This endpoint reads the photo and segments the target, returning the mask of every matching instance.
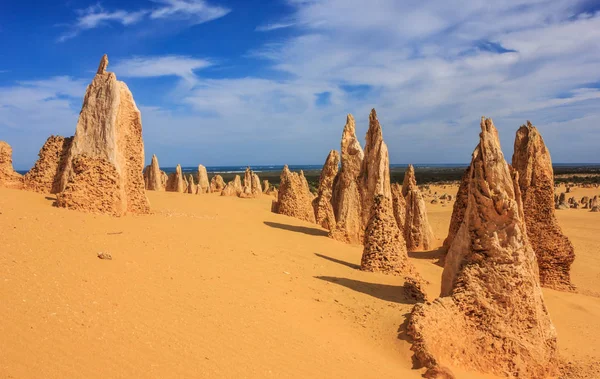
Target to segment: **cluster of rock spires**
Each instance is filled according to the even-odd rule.
[[[565,193],[554,197],[554,180],[550,155],[539,132],[530,122],[517,130],[511,166],[507,164],[501,150],[497,131],[491,119],[482,118],[480,141],[473,153],[470,166],[463,175],[454,206],[448,235],[444,242],[446,252],[440,297],[433,301],[415,305],[409,319],[408,332],[412,338],[416,361],[429,368],[429,375],[442,372],[452,375],[444,366],[449,365],[511,377],[543,378],[558,374],[556,333],[544,303],[541,286],[570,291],[574,289],[570,279],[570,267],[574,259],[574,247],[560,229],[555,216],[555,208],[578,206],[599,211],[598,198],[567,199]],[[140,113],[127,86],[106,70],[108,59],[104,55],[94,79],[87,89],[75,134],[71,137],[50,136],[41,150],[35,166],[24,176],[15,172],[12,165],[12,148],[0,140],[0,186],[57,194],[57,206],[115,215],[149,213],[149,204],[143,189],[196,194],[220,192],[222,196],[256,197],[263,193],[275,193],[277,197],[272,206],[272,211],[318,224],[329,230],[331,237],[347,243],[363,243],[362,270],[403,276],[420,290],[420,278],[407,256],[408,251],[431,249],[433,238],[422,194],[417,186],[413,166],[408,166],[402,186],[390,183],[389,158],[375,110],[371,111],[364,152],[356,137],[354,117],[348,115],[341,142],[341,155],[335,150],[329,153],[321,174],[317,196],[312,194],[302,171],[295,173],[284,167],[278,192],[249,168],[245,171],[243,183],[239,175],[227,184],[216,174],[209,183],[206,167],[199,165],[197,175],[184,176],[180,165],[169,177],[160,169],[157,157],[143,170],[144,154]]]
[[[410,316],[408,331],[412,338],[416,361],[429,368],[432,375],[446,365],[460,366],[472,370],[510,377],[545,378],[558,374],[556,333],[544,304],[535,252],[530,241],[520,184],[529,182],[530,178],[520,181],[520,173],[505,162],[500,146],[497,132],[491,119],[482,119],[480,141],[474,152],[466,179],[466,205],[457,231],[451,240],[442,277],[441,297],[430,303],[416,305]]]
[[[517,131],[512,167],[507,164],[501,150],[497,131],[491,119],[482,118],[480,142],[473,154],[471,165],[464,173],[455,202],[448,236],[444,242],[447,252],[442,280],[441,297],[430,303],[417,304],[411,313],[408,330],[412,338],[416,361],[429,368],[426,377],[453,377],[446,365],[461,366],[467,369],[514,377],[542,378],[558,374],[556,333],[544,304],[541,285],[571,291],[569,270],[574,257],[572,246],[559,228],[554,215],[553,178],[550,156],[537,129],[528,123]],[[283,172],[278,201],[273,203],[273,211],[316,223],[330,230],[330,236],[345,242],[363,243],[362,270],[403,276],[420,291],[421,279],[408,259],[407,251],[432,248],[433,236],[427,218],[424,199],[417,186],[412,165],[408,168],[402,185],[389,183],[389,160],[377,118],[373,110],[364,152],[356,139],[354,119],[348,116],[342,139],[341,170],[337,170],[339,157],[334,150],[328,156],[320,178],[318,194],[313,200],[303,174],[291,173],[286,166]],[[590,207],[598,201],[587,198],[580,201]]]
[[[220,175],[216,175],[209,181],[207,170],[205,166],[201,165],[198,166],[198,171],[196,175],[188,174],[187,177],[183,174],[181,165],[177,165],[175,171],[168,175],[160,169],[156,155],[154,155],[150,164],[144,170],[145,189],[149,190],[175,192],[191,194],[203,194],[215,192],[219,193],[223,196],[236,196],[244,198],[251,198],[256,197],[263,193],[263,186],[258,175],[248,167],[245,173],[243,185],[240,176],[236,174],[235,179],[226,184]],[[264,180],[266,194],[270,186],[267,180]]]
[[[329,153],[321,173],[317,195],[312,201],[313,215],[309,215],[308,201],[312,198],[302,172],[299,180],[289,179],[292,174],[287,169],[282,172],[282,181],[292,185],[280,185],[278,201],[274,203],[272,211],[316,223],[328,230],[330,237],[343,242],[366,245],[365,231],[375,211],[383,206],[389,206],[395,228],[400,231],[402,243],[408,251],[425,250],[431,248],[433,234],[427,218],[425,202],[417,185],[412,166],[408,167],[402,189],[396,184],[390,184],[390,169],[388,149],[383,139],[382,130],[374,108],[369,115],[369,123],[364,152],[356,136],[355,119],[349,114],[341,138],[341,156],[335,149]],[[378,203],[379,207],[372,206],[378,196],[384,197]]]
[[[518,185],[523,206],[524,218],[528,238],[536,254],[540,281],[543,286],[559,290],[572,291],[574,288],[570,280],[570,267],[575,257],[573,245],[563,233],[555,217],[556,202],[566,204],[566,197],[563,192],[555,201],[554,190],[554,177],[550,155],[539,132],[531,123],[528,122],[517,130],[512,161],[512,167],[519,175]],[[448,250],[451,246],[464,219],[464,214],[467,208],[468,190],[472,176],[471,167],[466,170],[460,185],[453,211],[448,235],[443,246]]]
[[[142,173],[144,158],[144,149],[142,135],[141,115],[126,84],[117,80],[114,73],[107,72],[108,59],[105,54],[101,59],[96,75],[87,88],[74,137],[65,138],[57,135],[49,137],[39,153],[39,158],[32,169],[23,178],[12,170],[10,146],[0,142],[0,185],[47,193],[55,193],[57,197],[55,206],[120,216],[129,213],[149,213],[149,204],[144,191],[144,180]]]
[[[74,137],[49,136],[39,153],[39,158],[32,169],[23,177],[12,168],[12,149],[6,142],[0,142],[0,186],[29,190],[57,195],[56,206],[119,216],[129,213],[145,214],[150,212],[150,207],[144,190],[167,191],[194,194],[217,192],[245,197],[255,197],[263,192],[259,177],[248,168],[242,187],[239,177],[227,186],[218,174],[209,182],[206,167],[199,165],[197,175],[184,176],[179,164],[174,172],[168,176],[161,170],[156,155],[152,157],[151,164],[144,168],[144,147],[142,137],[141,115],[126,84],[117,80],[115,74],[107,71],[108,59],[105,54],[101,60],[95,77],[87,88]],[[265,189],[272,193],[273,187]]]
[[[582,197],[579,201],[573,196],[567,199],[565,191],[561,193],[554,195],[554,206],[556,210],[573,209],[588,209],[592,212],[599,212],[600,210],[598,203],[598,195],[591,198],[587,196]],[[567,193],[569,193],[569,187],[567,187]]]

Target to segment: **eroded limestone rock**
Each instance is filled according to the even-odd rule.
[[[187,185],[186,192],[189,194],[197,194],[197,186],[194,181],[193,175],[191,174],[189,174],[187,178]]]
[[[362,213],[361,199],[359,189],[359,183],[358,179],[360,172],[364,155],[361,145],[356,137],[355,122],[353,116],[349,114],[343,131],[341,145],[341,167],[334,181],[332,199],[332,204],[336,222],[336,227],[330,231],[329,236],[337,240],[349,243],[360,244],[363,242],[364,229],[361,221]]]
[[[121,216],[127,212],[141,214],[150,212],[149,202],[145,195],[143,174],[144,164],[144,146],[142,138],[141,116],[130,91],[125,83],[118,81],[114,73],[107,72],[108,59],[105,54],[100,62],[99,68],[92,82],[87,88],[72,144],[67,154],[65,168],[60,180],[59,191],[66,191],[68,186],[70,193],[62,197],[62,201],[57,202],[60,206],[85,210],[96,211],[100,208],[93,205],[99,203],[107,204],[103,209],[119,210]],[[117,187],[106,191],[87,191],[87,184],[72,182],[77,179],[86,180],[94,176],[99,169],[105,169],[117,173]],[[84,195],[99,197],[89,199],[90,206],[87,210],[84,203],[71,203]],[[74,161],[78,155],[85,155],[79,159],[78,169],[87,168],[95,172],[75,172]],[[121,192],[118,196],[108,195],[117,190]],[[108,205],[109,201],[118,201],[121,203]],[[77,194],[72,192],[81,189],[84,193]],[[115,170],[107,169],[111,164]],[[108,180],[103,184],[108,185],[110,181]]]
[[[365,232],[363,253],[361,261],[361,270],[375,272],[380,272],[393,275],[415,277],[416,273],[414,266],[410,263],[407,253],[406,244],[393,214],[392,199],[380,194],[375,196],[372,208],[371,216],[367,224]]]
[[[338,172],[338,168],[340,160],[340,154],[335,150],[331,150],[326,159],[320,175],[318,192],[317,196],[313,201],[313,206],[315,214],[316,223],[325,229],[330,230],[335,227],[335,216],[333,211],[333,207],[331,202],[333,189],[333,183]]]
[[[200,194],[209,193],[211,192],[210,183],[209,181],[206,167],[202,165],[198,165],[198,188],[197,193]]]
[[[12,149],[10,145],[4,141],[0,141],[0,187],[19,189],[23,188],[23,179],[22,175],[14,171],[12,161]]]
[[[393,213],[397,223],[399,229],[403,235],[402,239],[406,242],[404,239],[405,228],[406,216],[406,202],[402,194],[402,189],[399,183],[392,183],[391,186]]]
[[[184,177],[181,166],[178,164],[176,167],[176,171],[169,174],[166,187],[166,191],[182,193],[186,192],[187,187],[185,178]]]
[[[403,183],[402,194],[406,201],[406,215],[404,228],[405,238],[407,245],[408,251],[428,250],[432,248],[433,240],[433,233],[430,225],[428,219],[425,201],[417,185],[413,166],[409,165],[406,171]]]
[[[467,207],[463,221],[450,247],[443,272],[441,297],[430,303],[416,305],[410,317],[408,332],[413,339],[413,349],[417,361],[432,369],[442,366],[460,366],[466,369],[503,376],[530,378],[546,378],[558,375],[556,332],[544,304],[535,255],[527,237],[517,173],[513,177],[501,151],[497,132],[490,119],[482,119],[480,141],[473,154],[470,172]]]
[[[519,185],[522,198],[528,237],[536,254],[539,268],[540,280],[542,286],[560,290],[574,290],[570,277],[570,267],[575,258],[574,247],[567,237],[563,234],[555,215],[554,192],[554,177],[550,154],[538,130],[528,121],[526,126],[521,126],[516,134],[512,164],[513,168],[519,173]],[[570,202],[573,208],[579,207],[577,202],[574,198]]]
[[[280,178],[280,183],[277,202],[273,205],[272,209],[277,213],[293,217],[310,222],[315,223],[314,211],[312,205],[313,196],[310,192],[308,184],[301,170],[299,173],[291,172],[286,164],[282,172]]]
[[[221,196],[239,196],[243,193],[243,188],[240,176],[236,175],[232,181],[228,182],[224,189],[221,192]]]
[[[364,151],[364,158],[361,164],[361,170],[359,176],[359,188],[361,196],[361,223],[364,229],[370,218],[374,199],[378,195],[383,195],[391,200],[392,196],[391,193],[388,149],[383,139],[382,130],[375,109],[372,109],[369,118],[369,127],[366,136],[366,141]]]
[[[216,175],[211,179],[210,190],[212,192],[221,192],[225,187],[225,183],[221,175]]]
[[[85,154],[76,154],[71,161],[71,166],[72,170],[70,179],[63,191],[57,194],[56,206],[88,212],[107,214],[115,216],[121,216],[126,212],[125,205],[121,198],[124,194],[121,188],[122,180],[114,165],[104,158],[96,156],[92,157]]]
[[[470,173],[468,167],[464,173],[461,180],[456,197],[456,200],[454,204],[448,234],[442,245],[447,251],[450,247],[455,236],[463,221],[468,199],[468,193]]]
[[[30,190],[37,192],[50,194],[59,192],[60,181],[65,168],[68,153],[72,143],[73,137],[65,138],[61,136],[56,136],[52,135],[46,141],[38,154],[39,158],[32,169],[23,177],[24,188]]]
[[[144,175],[145,187],[147,190],[160,191],[164,191],[165,189],[164,177],[166,174],[162,171],[160,169],[159,163],[156,154],[152,156],[151,164],[146,167],[144,171]]]

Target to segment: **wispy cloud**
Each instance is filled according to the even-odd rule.
[[[151,11],[150,18],[155,19],[161,19],[168,18],[189,20],[194,24],[198,24],[203,23],[220,18],[228,14],[231,10],[227,8],[219,6],[214,6],[209,4],[203,0],[153,0],[162,5],[162,6]]]
[[[287,28],[291,27],[295,25],[295,22],[279,22],[277,23],[271,23],[258,26],[255,29],[255,31],[266,32],[281,29]]]
[[[39,149],[50,134],[59,134],[65,136],[73,135],[82,101],[88,81],[65,76],[61,76],[40,80],[22,81],[12,85],[0,87],[0,130],[3,137],[16,147],[13,152],[13,157],[16,169],[29,169],[36,157]]]
[[[393,163],[467,162],[477,139],[479,116],[493,116],[509,157],[516,128],[530,118],[540,129],[556,162],[597,161],[598,121],[600,117],[600,50],[596,47],[600,36],[600,13],[581,13],[588,0],[500,0],[495,2],[472,0],[442,0],[415,3],[392,0],[308,0],[287,0],[295,11],[262,27],[266,30],[295,21],[284,39],[280,35],[240,56],[250,58],[258,70],[245,70],[245,78],[224,69],[216,79],[200,73],[219,60],[183,55],[162,55],[125,58],[111,67],[119,77],[174,77],[174,89],[150,107],[137,99],[143,114],[145,145],[151,153],[164,151],[163,164],[197,164],[198,159],[207,164],[279,163],[318,163],[338,142],[347,112],[356,115],[359,136],[366,132],[370,108],[376,106]],[[59,132],[67,126],[67,134],[73,130],[82,98],[73,96],[85,90],[83,83],[71,78],[54,78],[42,81],[25,82],[13,87],[0,87],[0,124],[15,128],[37,126]],[[157,2],[150,12],[172,5],[174,9],[163,13],[166,19],[180,18],[185,12],[179,2]],[[218,145],[204,144],[199,158],[197,141],[219,141]],[[326,93],[327,102],[318,102],[318,95]],[[148,12],[142,20],[154,20]],[[98,24],[118,22],[113,19]]]
[[[148,77],[177,76],[189,82],[195,82],[197,78],[194,71],[208,67],[212,65],[210,61],[203,59],[194,58],[183,56],[170,55],[166,56],[155,56],[135,57],[119,61],[111,68],[118,76],[129,77]]]
[[[597,160],[590,147],[575,158],[563,141],[584,144],[593,128],[591,124],[577,137],[567,129],[554,129],[570,120],[585,129],[581,119],[600,118],[600,90],[586,86],[600,81],[600,50],[594,47],[600,37],[600,13],[582,15],[577,13],[584,1],[560,0],[518,0],[490,2],[454,0],[411,3],[392,0],[372,0],[367,6],[362,0],[333,0],[321,1],[287,0],[297,10],[278,22],[257,27],[267,31],[294,19],[294,33],[288,38],[255,49],[248,55],[266,60],[270,68],[286,73],[286,80],[273,80],[264,77],[202,81],[202,85],[181,94],[182,100],[201,112],[213,111],[223,130],[233,130],[241,125],[262,125],[270,136],[289,148],[281,154],[289,162],[302,162],[307,146],[324,156],[330,148],[337,145],[345,112],[356,113],[360,134],[366,129],[369,108],[377,106],[393,162],[468,161],[474,142],[464,136],[477,136],[467,130],[476,129],[480,115],[493,116],[502,131],[503,144],[510,149],[516,128],[528,118],[548,132],[547,142],[560,161],[578,159]],[[327,106],[317,105],[316,93],[329,93]],[[435,153],[427,153],[427,146],[440,146]],[[279,133],[280,129],[268,125],[285,125],[285,133]],[[319,141],[314,141],[314,133],[319,133]]]
[[[115,10],[106,10],[99,3],[84,9],[77,10],[77,18],[73,24],[69,26],[69,30],[62,34],[58,39],[60,43],[75,37],[84,31],[112,24],[119,24],[123,26],[129,26],[140,23],[145,20],[185,20],[192,25],[204,23],[223,17],[229,13],[230,9],[223,7],[211,5],[206,0],[153,0],[159,6],[152,8],[144,8],[132,11],[119,9]]]

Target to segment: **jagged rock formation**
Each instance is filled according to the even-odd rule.
[[[266,196],[267,195],[271,195],[275,197],[277,200],[278,196],[278,189],[273,186],[269,186],[271,187],[265,191]],[[276,213],[278,212],[273,212]]]
[[[24,188],[33,191],[43,193],[55,193],[59,192],[60,180],[65,168],[67,155],[72,143],[73,137],[65,138],[61,136],[56,136],[52,135],[46,141],[38,154],[39,158],[32,169],[28,173],[24,175],[23,180]]]
[[[299,173],[291,172],[285,164],[280,177],[280,183],[277,202],[272,207],[273,212],[297,218],[306,221],[315,223],[314,211],[312,205],[313,196],[310,192],[308,184],[304,176],[303,171]]]
[[[115,73],[107,72],[108,59],[105,54],[101,60],[97,73],[92,82],[87,88],[72,144],[66,157],[65,169],[62,175],[59,186],[60,191],[69,191],[57,203],[63,207],[94,211],[109,209],[111,214],[123,215],[128,212],[141,214],[150,212],[149,203],[144,190],[144,181],[142,173],[144,166],[144,146],[142,138],[141,115],[126,84],[117,80]],[[114,189],[105,188],[106,192],[87,190],[88,183],[78,183],[74,180],[88,180],[94,178],[100,169],[108,170],[105,185],[112,183],[107,177],[114,172],[118,173]],[[93,170],[88,173],[75,170],[74,160],[79,155],[86,155],[78,160],[78,170],[85,169]],[[89,208],[83,203],[75,203],[85,195],[92,196],[88,200]],[[119,191],[119,196],[110,196],[115,191]],[[94,206],[100,203],[107,205],[100,208]],[[118,200],[119,204],[107,204]],[[80,194],[74,193],[78,190],[82,190]],[[114,170],[108,168],[112,166]]]
[[[246,196],[246,197],[250,197],[252,194],[252,177],[253,173],[249,166],[247,167],[244,174],[242,194]]]
[[[336,227],[330,231],[329,236],[337,240],[349,243],[360,244],[363,242],[363,238],[364,230],[361,222],[362,212],[361,201],[358,178],[360,173],[364,154],[360,144],[356,136],[355,125],[355,121],[352,115],[348,113],[346,124],[342,135],[341,148],[341,167],[334,181],[332,197],[332,204],[336,222]]]
[[[361,165],[361,171],[359,177],[361,200],[361,224],[365,227],[370,218],[375,196],[382,195],[390,199],[392,198],[390,182],[389,161],[387,146],[383,140],[382,131],[375,109],[372,109],[369,118],[369,128],[366,135],[366,141],[364,151],[364,158]]]
[[[589,203],[589,199],[590,200],[588,196],[585,196],[581,198],[580,203],[585,207],[583,208],[587,208]]]
[[[210,188],[210,192],[221,192],[225,187],[225,183],[221,175],[215,175],[211,180]]]
[[[404,230],[408,251],[427,250],[432,247],[433,239],[433,233],[428,220],[425,202],[421,193],[417,185],[413,166],[409,165],[406,171],[402,188],[402,194],[406,201],[406,214]]]
[[[20,189],[23,187],[23,179],[22,175],[14,171],[12,163],[12,149],[10,145],[4,141],[0,141],[0,187]]]
[[[232,181],[228,182],[224,189],[221,192],[221,196],[239,196],[242,194],[243,190],[241,179],[239,175],[236,175]]]
[[[263,186],[262,184],[263,192],[264,193],[266,194],[269,190],[271,186],[270,185],[269,181],[265,179],[264,181],[263,179]]]
[[[198,169],[198,183],[197,192],[198,194],[209,193],[211,192],[210,183],[208,179],[208,176],[207,171],[205,166],[199,164]]]
[[[250,167],[247,167],[245,172],[242,192],[239,197],[247,198],[256,197],[262,194],[262,187],[258,175],[251,170]]]
[[[403,234],[402,239],[406,243],[404,238],[404,234],[406,218],[406,202],[402,194],[401,186],[397,183],[393,183],[391,186],[392,199],[393,213],[396,220],[397,225],[402,234]]]
[[[413,349],[417,361],[430,368],[452,365],[501,376],[527,378],[546,378],[558,375],[556,333],[546,309],[540,285],[535,255],[527,237],[517,173],[513,177],[501,151],[497,132],[490,119],[482,119],[480,142],[473,154],[470,172],[467,207],[463,221],[447,255],[443,272],[441,297],[430,303],[416,305],[410,317],[408,331],[413,340]]]
[[[455,236],[463,221],[468,199],[468,193],[470,173],[469,168],[467,168],[464,173],[461,180],[456,197],[451,218],[448,234],[443,243],[443,248],[447,251],[450,247]]]
[[[254,196],[258,196],[262,194],[263,190],[259,176],[255,173],[253,173],[252,178],[252,185],[251,189]]]
[[[174,192],[183,193],[185,192],[187,188],[186,181],[182,172],[181,166],[178,164],[175,172],[169,174],[166,186],[166,191],[170,192]]]
[[[331,150],[326,159],[320,175],[318,191],[317,197],[313,201],[313,206],[315,214],[316,223],[325,229],[330,230],[335,227],[335,217],[331,201],[334,181],[337,174],[340,160],[340,154],[335,150]]]
[[[554,212],[554,179],[551,158],[543,140],[537,129],[528,121],[526,126],[521,126],[516,133],[512,163],[513,168],[519,173],[519,186],[521,191],[528,237],[536,254],[539,268],[540,280],[542,286],[560,290],[574,290],[570,277],[570,267],[575,258],[574,247],[567,237],[562,232]],[[573,207],[578,204],[573,197]]]
[[[76,154],[71,161],[71,176],[66,185],[63,191],[57,194],[57,199],[55,204],[59,207],[63,207],[82,211],[107,214],[115,216],[120,216],[124,214],[122,196],[125,194],[121,187],[122,180],[114,165],[104,158],[96,156],[92,157],[85,154]]]
[[[599,205],[598,198],[599,197],[595,196],[590,200],[589,207],[593,212],[593,209],[598,207]]]
[[[372,207],[371,216],[366,227],[364,239],[364,247],[361,262],[361,270],[375,272],[380,272],[394,275],[416,277],[416,271],[408,258],[405,241],[395,219],[392,208],[392,199],[381,194],[375,196]]]
[[[197,194],[197,186],[194,182],[194,179],[192,174],[189,174],[187,180],[187,191],[185,191],[189,194]]]
[[[568,209],[569,207],[567,203],[566,194],[563,192],[558,195],[558,196],[559,197],[555,196],[555,209],[559,210],[564,209]]]
[[[165,191],[166,182],[165,178],[167,174],[160,170],[160,167],[156,155],[152,155],[151,165],[146,166],[144,173],[145,188],[148,190],[159,191]]]

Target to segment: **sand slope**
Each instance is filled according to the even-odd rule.
[[[244,199],[211,195],[195,196],[175,193],[147,192],[154,215],[117,218],[82,213],[51,207],[53,197],[22,191],[0,189],[0,333],[0,377],[29,378],[129,378],[133,377],[288,378],[419,378],[422,371],[412,369],[410,345],[405,339],[402,325],[413,304],[404,297],[401,278],[357,271],[363,249],[326,238],[326,232],[315,225],[269,212],[272,198]],[[561,354],[583,367],[600,360],[600,297],[592,296],[600,291],[599,215],[580,210],[559,211],[558,220],[575,245],[577,257],[573,269],[573,280],[582,293],[574,294],[545,290],[547,304],[558,331]],[[431,282],[427,287],[430,299],[438,295],[442,268],[436,264],[439,250],[409,254],[420,273]],[[452,207],[428,204],[429,218],[440,246],[448,227]],[[109,252],[114,260],[98,260],[98,252]],[[457,373],[459,378],[484,378],[480,374]]]

